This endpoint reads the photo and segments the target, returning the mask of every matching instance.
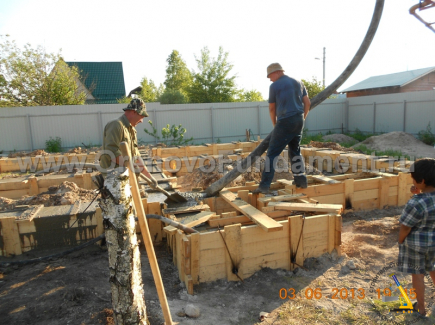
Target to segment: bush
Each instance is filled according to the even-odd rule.
[[[184,135],[187,131],[181,124],[177,126],[175,125],[170,126],[169,124],[164,128],[162,128],[161,135],[163,136],[159,137],[157,129],[154,126],[151,120],[148,121],[152,128],[152,132],[145,129],[143,130],[148,134],[159,140],[162,138],[163,143],[167,145],[177,145],[175,146],[185,145],[192,141],[193,141],[193,137],[188,139],[184,139]]]
[[[426,128],[426,130],[419,131],[417,137],[420,140],[426,144],[430,145],[434,145],[435,143],[435,136],[432,132],[431,129],[430,122],[429,122]]]
[[[49,140],[46,140],[46,151],[50,153],[56,153],[61,151],[61,139],[60,137],[56,137],[54,140],[51,136]]]

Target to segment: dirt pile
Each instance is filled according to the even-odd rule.
[[[395,131],[377,136],[373,136],[353,146],[354,148],[364,144],[368,148],[374,151],[378,150],[381,151],[391,150],[396,151],[400,151],[404,154],[408,155],[412,157],[426,157],[435,158],[435,150],[432,146],[424,144],[423,142],[417,139],[411,134],[399,131]]]
[[[40,205],[49,206],[70,205],[79,200],[84,201],[92,201],[96,195],[95,191],[79,188],[75,183],[66,181],[58,186],[53,186],[49,188],[47,192],[41,193],[35,196],[22,197],[22,199],[16,200],[0,197],[0,211],[13,209],[17,206],[22,205]]]
[[[25,157],[44,156],[49,155],[49,153],[45,152],[45,150],[40,149],[29,152],[25,152],[25,151],[9,153],[8,158]]]
[[[67,153],[81,154],[85,154],[93,152],[97,152],[102,148],[98,147],[93,147],[87,148],[77,147],[69,150]]]
[[[310,141],[308,147],[324,148],[328,148],[334,150],[346,152],[354,152],[355,150],[351,148],[342,147],[339,143],[333,142],[326,142]]]
[[[331,134],[323,136],[323,140],[326,141],[330,141],[338,143],[355,143],[360,142],[355,139],[349,136],[342,134]]]

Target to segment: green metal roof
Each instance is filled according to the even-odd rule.
[[[371,77],[360,82],[352,86],[339,92],[347,92],[368,89],[388,87],[400,87],[405,85],[431,72],[435,71],[435,67],[426,68],[408,71],[390,74]]]
[[[125,87],[122,62],[65,62],[70,66],[76,66],[79,70],[82,77],[85,78],[85,86],[90,90],[94,84],[95,88],[92,92],[92,94],[96,99],[94,104],[111,103],[117,103],[116,100],[125,96]]]

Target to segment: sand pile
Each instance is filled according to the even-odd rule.
[[[73,182],[64,182],[58,186],[53,186],[49,188],[47,192],[41,193],[35,196],[30,196],[17,200],[0,197],[0,211],[12,209],[16,206],[21,205],[40,205],[49,206],[70,205],[79,200],[84,201],[91,201],[95,198],[96,194],[93,190],[88,190],[80,188]]]
[[[377,136],[373,136],[353,146],[353,147],[357,147],[360,145],[364,145],[368,148],[374,151],[383,151],[390,150],[399,151],[412,157],[426,157],[435,158],[435,151],[434,147],[425,144],[421,141],[417,139],[411,134],[399,131],[395,131]]]

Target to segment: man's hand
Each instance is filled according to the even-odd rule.
[[[410,188],[410,192],[413,194],[420,194],[421,192],[417,187],[413,186]]]

